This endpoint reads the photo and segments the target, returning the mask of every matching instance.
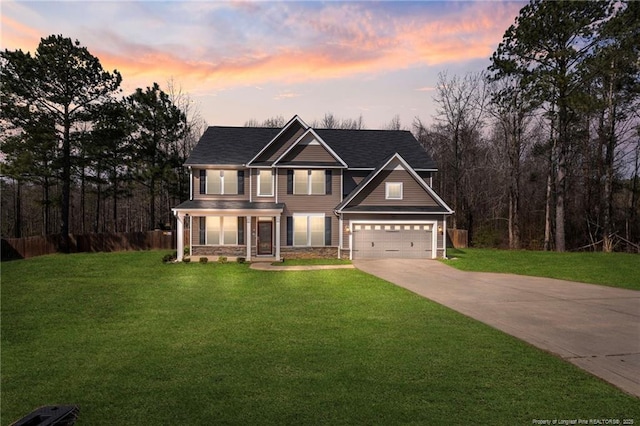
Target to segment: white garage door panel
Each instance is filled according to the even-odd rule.
[[[432,227],[428,225],[386,225],[382,224],[380,225],[361,225],[354,227],[353,236],[353,257],[357,259],[370,258],[432,258]]]

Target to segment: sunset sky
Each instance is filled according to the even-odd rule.
[[[122,73],[124,95],[157,82],[164,88],[172,78],[192,99],[209,125],[242,125],[249,119],[261,120],[281,115],[288,119],[296,113],[308,122],[320,120],[327,111],[340,118],[356,118],[362,115],[366,128],[382,128],[397,114],[408,129],[415,116],[430,124],[435,111],[433,96],[439,73],[461,74],[483,70],[489,65],[489,58],[525,3],[490,1],[464,2],[416,1],[349,2],[139,1],[30,1],[18,2],[1,0],[1,49],[34,51],[42,37],[57,33],[78,40],[109,70],[117,69]]]

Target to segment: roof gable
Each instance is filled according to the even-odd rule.
[[[335,209],[339,212],[352,208],[360,211],[371,210],[379,211],[386,206],[390,207],[405,206],[423,207],[433,212],[449,214],[453,213],[446,203],[420,177],[415,171],[404,159],[400,154],[394,153],[376,169],[371,172]],[[407,192],[402,200],[386,200],[384,194],[386,182],[401,182],[408,187],[402,190]]]
[[[315,131],[310,128],[292,144],[274,161],[274,165],[277,165],[281,167],[307,165],[313,166],[314,165],[332,167],[347,167],[347,165]]]
[[[259,153],[252,158],[247,164],[252,165],[259,163],[266,165],[270,165],[299,138],[301,134],[305,132],[310,127],[296,114],[262,149]]]

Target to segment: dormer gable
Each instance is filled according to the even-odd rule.
[[[298,115],[294,115],[283,127],[274,138],[265,145],[263,149],[248,162],[248,166],[271,166],[276,159],[281,156],[283,152],[287,150],[309,127]]]
[[[273,165],[280,167],[298,167],[302,166],[317,167],[342,168],[347,168],[347,165],[320,136],[316,133],[314,129],[309,128],[274,161]]]
[[[416,213],[424,212],[450,214],[454,212],[399,154],[395,153],[359,183],[357,187],[336,207],[336,212],[355,211],[374,211],[379,212],[401,207],[406,210],[415,210]]]

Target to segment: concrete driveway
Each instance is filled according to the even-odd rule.
[[[376,259],[372,260],[353,260],[356,268],[379,277],[505,332],[544,350],[554,354],[640,398],[640,291],[629,290],[544,278],[492,273],[463,272],[433,260]]]

